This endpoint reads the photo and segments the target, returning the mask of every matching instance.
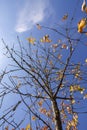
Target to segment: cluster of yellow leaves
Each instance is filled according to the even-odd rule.
[[[51,117],[52,115],[52,111],[50,110],[46,110],[46,108],[40,108],[40,113],[45,114],[47,117]]]
[[[44,43],[49,43],[53,41],[50,39],[49,40],[49,35],[44,35],[46,36],[42,36],[44,37],[39,40]]]
[[[56,52],[56,50],[59,45],[56,43],[57,44],[53,44],[51,45],[53,52]]]
[[[60,109],[62,110],[60,111],[62,115],[62,121],[64,121],[67,117],[66,113],[65,113],[64,109]]]
[[[49,35],[46,35],[41,38],[40,40],[40,42],[42,42],[42,43],[49,43],[53,41],[51,39],[49,39]],[[29,37],[29,38],[27,38],[27,39],[29,43],[34,45],[36,40],[34,37]],[[39,26],[39,25],[38,25]],[[40,28],[40,27],[39,28]]]
[[[46,108],[40,108],[40,112],[43,114],[46,114],[47,111]]]
[[[78,115],[76,114],[74,114],[72,120],[67,123],[67,127],[65,128],[68,130],[72,130],[70,129],[74,130],[77,130],[78,120]]]
[[[66,123],[66,120],[68,119],[67,115],[68,117],[67,113],[71,114],[72,116],[72,109],[70,105],[71,104],[66,104],[63,100],[60,105],[61,105],[61,109],[60,112],[62,116],[61,115],[62,119],[62,123]]]
[[[58,44],[54,44],[50,47],[53,47],[55,50],[58,46]]]
[[[21,130],[32,130],[31,126],[30,125],[29,123],[26,127],[27,128],[21,128]],[[39,130],[48,130],[48,126],[44,126]],[[5,130],[9,130],[9,127],[7,126],[6,125]],[[16,130],[14,128],[11,130]]]
[[[64,43],[62,44],[54,44],[50,46],[53,48],[53,52],[56,52],[56,48],[60,46],[61,46],[61,49],[68,49],[68,46]],[[62,55],[60,54],[58,54],[58,59],[61,59],[62,57]]]
[[[75,68],[71,70],[71,73],[76,77],[74,78],[78,78],[78,80],[82,80],[80,68],[80,63],[78,63]]]
[[[82,18],[78,23],[78,32],[81,33],[82,33],[84,28],[86,27],[87,23],[87,18]],[[86,0],[83,0],[82,7],[81,5],[81,10],[86,13],[87,13],[87,11]]]
[[[27,128],[22,128],[19,130],[32,130],[32,129],[31,127],[29,123],[26,127]],[[10,130],[8,126],[7,127],[6,125],[5,130]],[[13,127],[11,130],[15,130]]]
[[[78,91],[82,94],[83,93],[85,89],[80,87],[79,85],[72,85],[74,86],[70,86],[70,92]]]
[[[61,79],[63,76],[63,70],[58,71],[60,72],[56,72],[57,76],[56,80],[61,80]]]
[[[27,39],[29,43],[34,45],[34,44],[36,40],[35,38],[31,37],[27,38]]]
[[[81,10],[86,13],[87,13],[87,9],[86,0],[83,0],[82,7],[81,5]]]
[[[53,119],[53,116],[52,116],[52,110],[48,110],[45,108],[42,107],[43,106],[44,99],[42,99],[37,103],[40,108],[39,108],[39,111],[41,114],[43,114],[49,118]],[[44,128],[43,130],[45,130],[45,127],[43,127]],[[42,130],[42,129],[41,130]]]
[[[87,23],[87,18],[82,18],[78,23],[78,32],[81,33],[82,33],[84,28],[86,27]]]

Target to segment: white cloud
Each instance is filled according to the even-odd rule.
[[[49,0],[26,0],[26,1],[23,8],[19,11],[18,16],[17,23],[15,29],[17,32],[24,32],[28,30],[32,29],[35,24],[38,23],[42,22],[46,17],[47,19],[50,14],[52,10],[50,4]]]

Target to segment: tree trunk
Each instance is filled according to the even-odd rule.
[[[52,107],[54,115],[54,120],[55,126],[55,130],[63,130],[62,127],[61,119],[60,114],[56,100],[54,100],[56,99],[52,100]]]

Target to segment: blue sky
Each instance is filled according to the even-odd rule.
[[[14,43],[16,47],[17,45],[17,34],[24,42],[28,42],[26,40],[26,38],[32,35],[38,40],[43,35],[45,35],[45,32],[43,31],[39,32],[36,28],[36,24],[38,23],[42,25],[53,27],[57,27],[57,24],[61,25],[61,26],[65,24],[66,23],[61,21],[63,20],[61,20],[64,14],[68,13],[69,17],[69,20],[74,14],[75,20],[75,22],[73,22],[73,26],[77,26],[78,21],[85,15],[82,13],[81,12],[81,5],[83,1],[75,0],[72,1],[68,0],[67,1],[63,0],[37,0],[37,2],[34,0],[1,0],[0,3],[0,51],[0,58],[2,62],[1,62],[0,66],[3,67],[3,64],[7,63],[7,59],[1,54],[4,52],[4,48],[1,39],[3,38],[6,43],[11,47],[13,44]],[[52,39],[53,38],[57,36],[52,35]],[[78,3],[78,7],[77,9],[77,5]],[[80,15],[79,13],[80,11]],[[46,32],[47,34],[47,31]]]
[[[66,13],[69,13],[69,18],[73,13],[73,12],[76,7],[77,1],[79,0],[72,0],[74,1],[66,0],[68,1],[62,0],[37,0],[37,2],[34,0],[0,0],[0,39],[2,39],[3,38],[6,42],[8,44],[11,46],[14,41],[15,43],[16,37],[17,35],[21,37],[22,39],[26,39],[26,37],[28,37],[33,31],[33,34],[36,38],[37,34],[37,31],[35,27],[36,24],[39,23],[43,25],[52,26],[56,25],[57,23],[59,24],[63,24],[61,21],[62,16]],[[0,45],[1,50],[0,54],[1,53],[3,53],[3,47],[2,42]],[[1,54],[0,57],[1,61],[3,59],[3,55]],[[0,66],[2,65],[6,59],[2,61],[2,63]],[[81,2],[79,2],[78,7],[78,9],[80,4],[81,6]],[[77,16],[76,21],[77,19],[76,23],[77,22],[79,18]]]
[[[83,1],[84,0],[0,0],[0,51],[0,61],[1,59],[0,67],[4,68],[6,63],[7,65],[7,59],[1,54],[4,52],[4,48],[2,43],[1,41],[2,37],[9,46],[12,46],[13,42],[14,43],[17,45],[17,35],[24,41],[25,39],[25,43],[27,43],[26,38],[30,36],[31,34],[35,37],[37,38],[41,36],[41,32],[38,32],[36,28],[36,24],[38,23],[42,25],[51,26],[49,27],[55,26],[56,28],[57,24],[64,25],[62,24],[66,24],[61,21],[63,15],[67,13],[69,14],[69,17],[70,19],[73,14],[75,18],[75,21],[73,25],[74,26],[76,26],[78,22],[84,15],[80,10],[81,10],[81,5]],[[87,129],[87,125],[86,122],[87,116],[82,116],[81,114],[80,119],[81,117],[80,121],[82,122],[82,126],[80,123],[80,127],[79,130],[82,130],[84,125],[86,126],[85,129]],[[79,47],[78,53],[82,48],[82,54],[84,53],[84,48],[85,50],[86,55],[83,55],[83,58],[81,54],[78,59],[81,59],[82,57],[82,61],[87,57],[87,53],[86,51],[87,49],[85,48]],[[43,33],[42,31],[42,35],[45,34],[45,30]],[[83,121],[84,119],[84,123]]]
[[[75,6],[77,0],[73,0],[73,2],[69,0],[66,2],[63,0],[53,0],[55,1],[49,0],[37,0],[37,2],[34,0],[17,0],[19,1],[11,0],[1,0],[0,3],[0,17],[1,15],[0,22],[0,37],[2,37],[8,35],[10,37],[9,35],[13,36],[12,35],[15,33],[21,33],[30,31],[36,24],[37,23],[48,23],[49,20],[50,22],[50,24],[60,22],[61,17],[66,13],[72,14]]]

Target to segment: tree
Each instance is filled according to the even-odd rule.
[[[78,130],[78,119],[79,113],[85,113],[85,111],[83,112],[79,109],[82,104],[82,101],[87,98],[87,89],[86,91],[87,78],[86,73],[87,75],[86,67],[87,69],[87,59],[85,59],[84,63],[75,59],[73,55],[77,53],[77,49],[81,42],[82,42],[83,38],[82,36],[86,37],[86,31],[83,31],[87,24],[86,18],[82,18],[78,24],[78,31],[77,26],[73,28],[72,25],[74,17],[72,17],[68,26],[62,27],[63,31],[59,31],[55,28],[47,27],[37,24],[37,28],[41,30],[43,28],[52,32],[58,35],[58,39],[52,39],[49,33],[45,35],[38,41],[33,37],[27,38],[28,42],[28,46],[23,46],[18,36],[18,40],[19,46],[18,50],[13,46],[12,48],[8,47],[3,39],[3,42],[5,46],[6,50],[6,56],[13,61],[8,69],[6,69],[1,76],[1,84],[3,87],[0,93],[1,101],[1,107],[3,107],[3,100],[6,95],[12,93],[18,97],[17,101],[15,105],[9,107],[0,118],[1,122],[0,126],[5,125],[5,129],[8,130],[10,125],[14,129],[19,129],[23,127],[22,123],[29,119],[29,123],[26,126],[26,130],[30,129],[43,130],[63,130],[63,128],[67,130]],[[22,115],[20,121],[16,121],[17,116],[16,118],[15,114],[19,112],[21,108],[24,114]],[[4,76],[8,77],[10,83],[3,82],[4,80]],[[68,14],[65,14],[62,19],[64,21],[68,19]],[[59,29],[61,30],[61,25]],[[78,55],[77,56],[78,59]]]

